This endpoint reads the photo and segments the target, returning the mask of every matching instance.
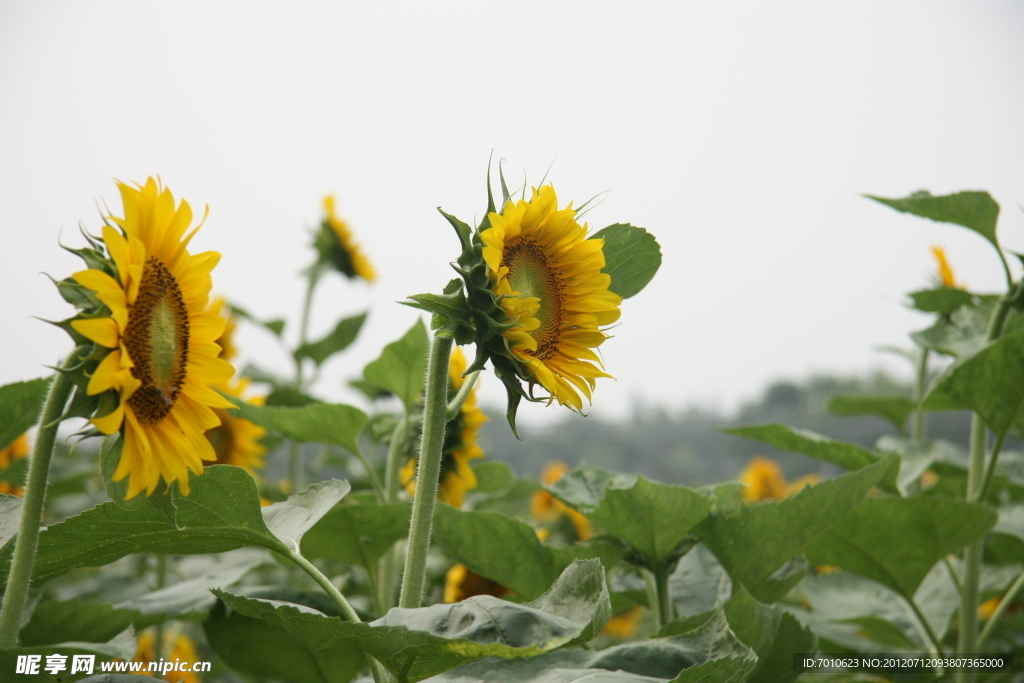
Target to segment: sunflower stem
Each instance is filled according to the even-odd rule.
[[[914,394],[914,398],[917,404],[913,413],[912,426],[912,437],[915,444],[919,445],[923,444],[925,429],[925,415],[923,404],[926,386],[929,356],[929,349],[921,348],[918,359]]]
[[[439,482],[442,450],[447,414],[447,397],[449,362],[453,339],[438,335],[433,338],[428,362],[424,406],[422,436],[417,468],[416,493],[413,503],[405,566],[399,605],[404,608],[420,608],[424,589],[427,555],[429,548],[432,522]]]
[[[17,644],[23,610],[25,605],[34,563],[51,459],[61,417],[73,386],[72,380],[62,371],[58,371],[51,382],[39,422],[40,426],[31,458],[25,487],[19,531],[15,541],[12,562],[2,607],[0,611],[0,650],[14,648]],[[63,365],[61,370],[74,366],[78,361],[77,350],[70,354]]]
[[[653,572],[655,580],[655,588],[657,600],[658,628],[660,629],[673,620],[673,606],[669,589],[669,574],[665,567],[661,567],[657,571]]]
[[[309,575],[323,589],[339,608],[344,618],[353,623],[360,623],[361,620],[354,609],[344,596],[333,583],[308,560],[289,546],[282,543],[276,550],[284,555]],[[379,662],[372,657],[366,656],[376,683],[385,683],[387,679],[387,672]]]
[[[399,471],[409,433],[410,423],[407,412],[403,411],[392,433],[386,462],[385,481],[385,501],[392,504],[398,500],[399,482]],[[382,610],[381,617],[393,604],[397,572],[400,556],[400,546],[397,542],[385,553],[381,560],[380,567],[379,602]]]
[[[451,421],[457,417],[462,407],[472,391],[478,378],[483,370],[476,370],[468,376],[456,395],[447,406],[446,421]]]

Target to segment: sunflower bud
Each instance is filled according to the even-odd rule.
[[[350,279],[361,278],[369,283],[376,279],[375,271],[364,254],[355,242],[348,224],[335,213],[334,196],[326,196],[323,202],[325,213],[315,237],[314,246],[318,254],[318,259],[313,269],[333,268]]]

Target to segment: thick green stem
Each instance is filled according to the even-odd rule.
[[[913,414],[912,431],[912,437],[915,444],[919,445],[923,444],[925,427],[925,413],[923,407],[923,401],[926,387],[929,355],[929,349],[922,348],[918,359],[914,395],[914,399],[917,404]]]
[[[669,575],[664,567],[654,573],[656,594],[657,594],[657,624],[658,630],[673,620],[673,606],[669,589]]]
[[[340,609],[344,618],[352,623],[360,623],[361,620],[355,610],[340,591],[335,587],[331,581],[303,556],[286,545],[275,548],[307,573],[328,595]],[[371,657],[367,656],[375,683],[384,683],[387,679],[387,672],[377,660]]]
[[[424,589],[427,557],[430,540],[432,522],[439,482],[442,450],[447,414],[448,365],[453,339],[439,335],[434,337],[428,361],[421,444],[417,467],[416,492],[413,504],[405,566],[399,605],[404,608],[416,608],[420,606]]]
[[[1013,583],[994,612],[987,622],[980,635],[977,642],[978,647],[981,647],[990,635],[998,623],[1024,586],[1024,572],[1022,572]]]
[[[50,386],[40,419],[38,433],[29,467],[23,498],[22,513],[19,530],[15,543],[12,562],[0,616],[0,650],[14,648],[17,644],[19,630],[33,568],[53,449],[64,408],[74,384],[63,370],[78,363],[77,353],[73,352],[64,363],[61,371],[57,372]]]

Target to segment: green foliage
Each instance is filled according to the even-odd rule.
[[[354,453],[359,451],[358,436],[367,420],[366,414],[354,407],[342,404],[313,403],[300,407],[280,407],[258,406],[235,399],[237,416],[251,421],[269,431],[298,442],[309,442],[338,445]]]
[[[412,609],[396,608],[372,624],[346,622],[292,606],[244,598],[217,591],[217,595],[230,607],[245,616],[261,619],[287,637],[313,651],[325,649],[342,642],[353,643],[367,654],[376,658],[402,683],[413,683],[482,657],[516,658],[534,655],[557,648],[587,642],[597,634],[610,615],[610,605],[603,569],[596,559],[575,563],[566,569],[549,591],[534,601],[520,605],[488,596],[478,596],[459,603]]]
[[[979,414],[990,429],[998,435],[1005,435],[1018,417],[1024,404],[1024,328],[997,340],[976,353],[952,365],[935,381],[924,402],[926,410],[939,411],[969,409]]]
[[[987,192],[967,191],[941,196],[932,196],[929,192],[921,190],[901,199],[890,199],[869,195],[865,196],[900,211],[931,219],[935,221],[951,223],[966,227],[978,233],[998,249],[998,241],[996,235],[996,225],[1000,209],[998,205]]]
[[[421,320],[417,320],[415,324],[398,340],[385,346],[380,357],[366,366],[363,371],[363,377],[366,381],[399,397],[408,412],[413,412],[415,402],[423,387],[429,342],[426,330]]]
[[[961,501],[927,497],[905,498],[878,498],[866,500],[833,527],[810,544],[805,552],[814,564],[834,565],[875,580],[911,598],[936,561],[982,537],[995,523],[998,516],[990,508]]]
[[[344,350],[356,339],[368,314],[364,313],[359,315],[341,320],[333,331],[318,341],[309,343],[299,347],[295,352],[296,359],[309,358],[318,366],[334,354]]]
[[[49,384],[49,379],[42,378],[33,380],[13,383],[0,387],[0,450],[5,449],[37,422]]]
[[[266,329],[276,336],[281,337],[285,328],[285,322],[283,319],[263,320],[259,319],[244,309],[234,304],[228,304],[231,314],[237,316]]]
[[[917,406],[915,402],[909,399],[901,397],[870,397],[838,396],[833,398],[828,407],[831,413],[845,416],[876,415],[884,418],[894,425],[902,434],[905,430],[905,424],[908,417],[913,413]]]
[[[815,649],[816,638],[791,615],[778,606],[761,604],[742,588],[723,607],[729,625],[740,640],[757,654],[757,665],[745,683],[786,683],[795,679],[798,674],[792,673],[792,654],[799,652],[810,652]]]
[[[388,504],[370,504],[348,503],[336,506],[324,515],[303,537],[301,547],[303,556],[309,559],[334,559],[368,568],[372,567],[397,541],[405,538],[408,532],[411,507],[408,503],[400,502]]]
[[[950,315],[963,306],[973,304],[974,296],[970,292],[957,288],[944,286],[933,289],[916,291],[909,294],[914,308],[920,311],[930,313],[938,313],[942,315]]]
[[[649,568],[658,568],[671,558],[692,528],[706,516],[711,508],[712,498],[685,487],[652,482],[635,475],[626,475],[582,464],[574,470],[546,488],[566,503],[585,515],[598,526],[633,549],[642,563]]]
[[[661,265],[662,257],[660,248],[654,236],[644,229],[627,224],[613,224],[592,235],[589,239],[604,239],[603,251],[606,263],[602,271],[612,277],[610,289],[624,299],[630,298],[640,292],[651,281]]]
[[[16,670],[17,657],[21,655],[42,655],[38,674],[27,676],[18,676],[15,680],[19,679],[41,683],[67,683],[84,679],[91,674],[82,673],[70,674],[70,663],[74,655],[95,655],[95,671],[99,670],[100,663],[116,659],[129,660],[133,657],[136,645],[134,635],[129,631],[125,631],[105,643],[67,642],[37,646],[24,646],[9,650],[0,650],[0,670],[9,675]],[[46,656],[57,653],[67,656],[68,665],[67,670],[52,674],[45,671]]]
[[[762,602],[776,602],[791,585],[785,580],[780,587],[775,574],[817,537],[828,530],[847,514],[861,504],[868,491],[884,477],[897,461],[893,455],[854,472],[808,487],[790,498],[741,507],[730,513],[713,512],[695,529],[695,533],[727,570],[735,584],[741,585]]]

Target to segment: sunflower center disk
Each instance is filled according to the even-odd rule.
[[[129,308],[128,322],[123,335],[124,344],[133,363],[132,374],[142,384],[127,401],[142,424],[155,424],[169,413],[177,398],[185,379],[189,336],[188,312],[177,281],[161,260],[150,256],[144,267],[136,301]]]
[[[538,312],[534,313],[540,324],[538,328],[529,332],[537,343],[537,350],[531,354],[538,358],[545,358],[557,349],[563,312],[563,285],[556,271],[551,267],[541,245],[532,240],[520,240],[506,249],[503,264],[509,268],[508,279],[512,289],[519,292],[524,297],[535,297],[540,300]]]

